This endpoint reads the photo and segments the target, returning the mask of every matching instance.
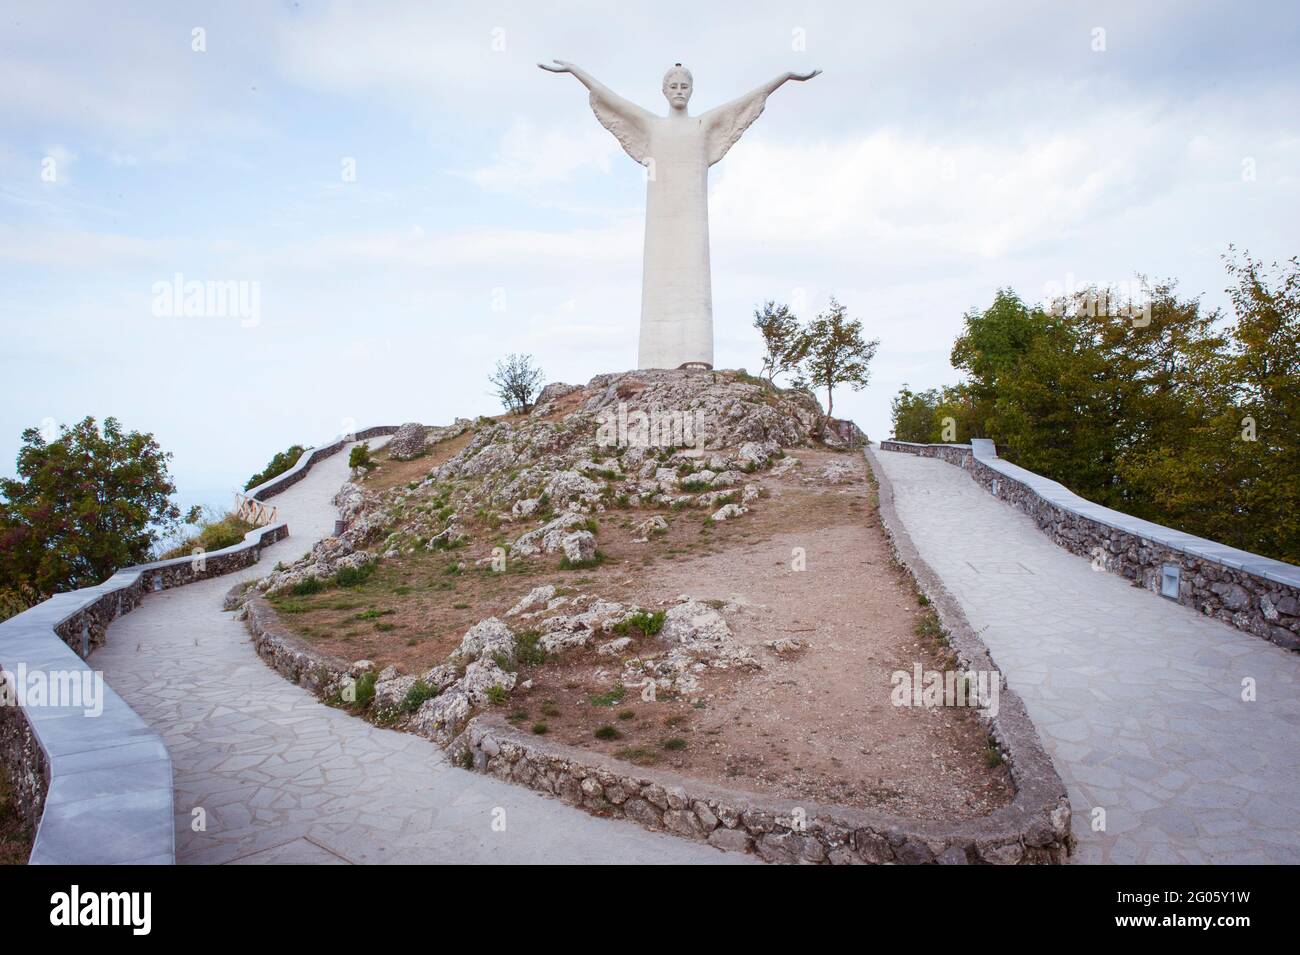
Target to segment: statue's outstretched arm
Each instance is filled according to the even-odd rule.
[[[571,73],[590,91],[590,104],[597,118],[618,140],[626,152],[638,163],[644,164],[648,158],[650,124],[656,119],[653,113],[623,98],[602,84],[584,70],[568,62],[555,60],[553,65],[538,63],[539,67],[550,72]]]
[[[734,144],[763,111],[767,96],[790,80],[806,81],[820,74],[820,69],[805,73],[786,72],[736,99],[706,112],[701,118],[708,137],[708,160],[710,165],[720,161]]]

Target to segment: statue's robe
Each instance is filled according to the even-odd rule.
[[[593,91],[589,100],[596,116],[635,161],[646,167],[648,181],[638,368],[679,368],[685,365],[713,366],[713,342],[707,194],[708,167],[719,161],[763,111],[768,92],[760,90],[697,116],[684,115],[660,117],[608,91]]]

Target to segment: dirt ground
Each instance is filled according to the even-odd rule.
[[[966,818],[985,814],[1012,798],[1009,774],[998,762],[973,711],[955,707],[896,707],[890,703],[891,674],[919,663],[928,671],[952,668],[930,612],[892,561],[861,456],[797,449],[799,465],[780,478],[764,471],[750,477],[765,490],[745,516],[708,526],[708,510],[657,511],[670,522],[668,533],[637,544],[631,527],[656,510],[612,510],[597,515],[601,566],[563,571],[556,556],[513,561],[505,574],[473,566],[494,544],[486,535],[464,550],[387,561],[360,587],[277,601],[287,624],[346,661],[363,657],[416,674],[445,659],[469,626],[490,615],[502,616],[523,595],[541,583],[651,609],[665,609],[680,594],[715,603],[739,640],[754,647],[763,669],[709,671],[691,698],[642,700],[638,690],[618,684],[622,660],[590,650],[570,651],[518,673],[532,688],[516,690],[504,705],[510,719],[522,728],[641,765],[656,765],[738,789],[887,810],[914,818]],[[458,448],[442,448],[415,462],[383,464],[375,475],[392,485],[421,476]],[[853,466],[858,478],[835,486],[818,477],[831,461]],[[658,638],[636,634],[624,657],[658,648]],[[804,642],[804,648],[779,654],[765,645],[785,637]],[[522,522],[500,528],[510,538],[532,527]],[[800,548],[805,569],[795,570]]]

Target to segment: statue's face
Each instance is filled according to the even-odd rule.
[[[693,88],[693,80],[691,74],[682,67],[674,67],[665,74],[663,85],[663,92],[668,101],[671,108],[678,110],[685,110]]]

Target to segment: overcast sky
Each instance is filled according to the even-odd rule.
[[[2,1],[0,27],[0,468],[10,474],[23,427],[115,414],[129,428],[152,431],[170,452],[183,499],[220,504],[277,450],[373,423],[438,422],[500,410],[485,381],[496,357],[531,352],[552,380],[577,382],[636,365],[644,175],[595,120],[575,79],[537,70],[537,60],[568,59],[643,106],[663,114],[662,72],[680,60],[696,77],[691,112],[701,112],[787,70],[824,69],[811,83],[785,85],[709,179],[717,365],[758,370],[760,345],[750,325],[754,304],[773,297],[810,317],[836,295],[881,343],[870,388],[835,401],[877,440],[889,431],[889,400],[904,380],[919,388],[956,381],[947,357],[963,313],[1009,285],[1033,302],[1054,282],[1127,283],[1136,273],[1173,278],[1211,305],[1226,303],[1221,256],[1231,242],[1268,261],[1300,253],[1300,6],[1292,2],[1160,2],[591,4],[236,2],[79,3]],[[183,280],[257,283],[257,316],[158,314],[155,284]]]

